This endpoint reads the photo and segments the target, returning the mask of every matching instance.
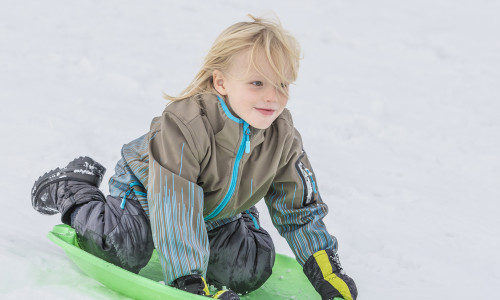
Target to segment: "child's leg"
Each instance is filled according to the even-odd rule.
[[[267,231],[260,227],[258,219],[258,212],[256,208],[252,207],[249,213],[243,213],[242,218],[217,228],[208,232],[210,247],[210,257],[207,272],[207,281],[219,288],[224,286],[238,293],[244,294],[257,289],[270,277],[275,258],[275,251],[273,242]]]
[[[91,201],[76,208],[71,218],[71,226],[76,230],[80,247],[88,252],[93,254],[105,260],[137,274],[149,261],[154,248],[150,225],[149,221],[139,202],[135,200],[128,200],[123,210],[120,206],[121,204],[121,199],[108,196],[105,201]]]
[[[80,246],[84,250],[119,266],[137,273],[149,260],[154,247],[152,239],[150,225],[146,215],[137,201],[128,201],[124,209],[120,208],[121,200],[111,197],[105,198],[98,187],[106,169],[89,157],[80,157],[71,162],[64,168],[51,171],[45,174],[36,181],[32,191],[32,205],[38,211],[45,214],[54,214],[60,211],[62,222],[75,228]]]

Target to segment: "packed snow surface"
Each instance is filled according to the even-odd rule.
[[[2,209],[0,232],[0,299],[125,299],[83,274],[45,234],[61,221],[58,216],[42,216],[32,209],[30,199],[32,184],[40,175],[81,155],[90,155],[109,169],[101,189],[107,191],[107,180],[120,156],[121,146],[146,132],[152,118],[161,113],[165,104],[161,93],[178,94],[192,79],[215,37],[228,25],[247,19],[246,13],[264,16],[278,15],[285,27],[298,38],[304,50],[299,79],[291,88],[289,106],[314,168],[322,197],[331,210],[325,221],[329,231],[338,237],[340,258],[345,269],[356,281],[361,299],[477,299],[498,297],[497,288],[500,278],[500,21],[500,2],[491,0],[350,1],[346,0],[320,1],[116,1],[23,1],[3,0],[0,6],[0,110]],[[286,243],[272,226],[264,204],[260,203],[263,227],[271,231],[279,253],[292,254]]]

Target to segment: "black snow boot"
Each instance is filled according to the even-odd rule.
[[[53,215],[59,212],[64,215],[62,217],[64,223],[69,223],[68,217],[64,216],[72,206],[79,203],[63,203],[62,198],[67,198],[60,194],[66,190],[61,185],[67,186],[69,181],[84,183],[98,188],[103,178],[106,168],[89,157],[79,157],[70,162],[65,168],[57,168],[44,174],[36,180],[32,189],[31,194],[32,205],[34,209],[43,214]]]

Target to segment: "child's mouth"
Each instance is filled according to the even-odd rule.
[[[256,110],[263,114],[264,115],[270,115],[274,114],[275,110],[271,109],[256,108]]]

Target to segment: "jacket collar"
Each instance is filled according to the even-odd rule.
[[[245,123],[245,121],[244,120],[233,115],[232,111],[231,110],[220,95],[216,95],[219,102],[226,116],[231,120],[237,123]]]
[[[227,149],[236,155],[241,141],[243,137],[243,124],[246,123],[244,120],[234,115],[224,100],[222,96],[214,94],[204,95],[203,98],[208,110],[216,110],[214,111],[209,111],[207,116],[211,124],[218,124],[218,126],[213,126],[215,137],[217,144]],[[250,126],[250,154],[254,147],[260,144],[264,141],[264,130],[258,129]],[[212,118],[219,118],[219,120],[210,120]],[[222,119],[222,124],[218,121]]]

